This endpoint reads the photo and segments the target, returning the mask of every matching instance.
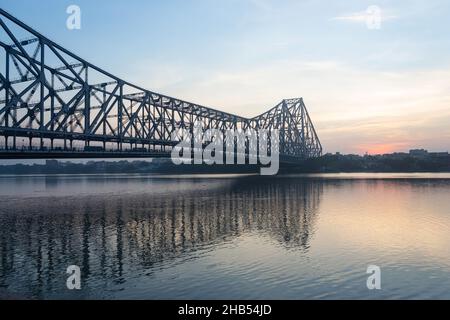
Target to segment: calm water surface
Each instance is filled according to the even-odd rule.
[[[337,175],[297,175],[267,178],[256,176],[187,176],[183,177],[130,175],[8,176],[0,177],[0,295],[28,298],[118,298],[256,299],[381,298],[450,298],[450,174],[341,174]],[[366,286],[366,269],[369,264],[379,265],[382,271],[382,290],[369,291]],[[82,291],[66,290],[66,268],[70,265],[80,265],[82,276]]]

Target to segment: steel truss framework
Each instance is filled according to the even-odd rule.
[[[3,140],[4,152],[18,149],[30,154],[37,150],[55,150],[71,152],[81,145],[81,151],[86,154],[93,150],[111,150],[116,152],[137,151],[142,152],[169,151],[178,141],[171,140],[171,133],[180,128],[192,130],[195,121],[200,121],[204,128],[216,128],[224,132],[229,129],[239,130],[256,129],[279,130],[281,155],[303,159],[322,155],[322,147],[306,108],[302,99],[286,99],[268,111],[254,118],[246,118],[152,92],[129,83],[89,63],[43,36],[0,8],[0,57],[1,61],[0,76],[0,136]]]

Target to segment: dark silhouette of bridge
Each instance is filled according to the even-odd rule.
[[[0,8],[0,145],[0,158],[7,159],[30,158],[85,158],[168,157],[172,149],[180,140],[172,140],[172,133],[180,128],[192,130],[195,122],[200,121],[204,128],[215,128],[222,131],[255,129],[279,130],[279,144],[280,160],[293,162],[322,155],[322,147],[302,98],[286,99],[268,111],[254,118],[247,118],[192,103],[146,90],[121,79],[86,61],[50,40]]]

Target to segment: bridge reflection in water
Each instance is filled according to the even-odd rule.
[[[9,293],[35,297],[72,297],[75,293],[84,296],[101,296],[101,291],[115,284],[125,284],[129,279],[144,275],[151,275],[171,263],[180,263],[250,232],[259,232],[277,244],[286,248],[307,251],[313,232],[322,191],[322,182],[311,180],[285,179],[264,179],[260,177],[249,177],[214,179],[180,179],[111,177],[106,182],[104,177],[65,178],[57,177],[37,177],[17,178],[16,184],[40,191],[31,196],[19,195],[14,192],[2,196],[2,205],[0,209],[0,287]],[[67,265],[80,265],[85,289],[77,293],[69,292],[65,287]],[[84,190],[85,193],[71,194],[71,190]]]

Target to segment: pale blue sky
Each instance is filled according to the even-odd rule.
[[[434,150],[450,150],[450,2],[443,0],[358,1],[208,0],[153,1],[135,0],[72,0],[2,0],[1,7],[56,42],[102,68],[127,80],[152,90],[246,116],[258,115],[284,98],[303,96],[327,152],[336,151],[362,153],[366,151],[373,153],[422,147]],[[80,6],[82,14],[82,29],[70,31],[66,27],[66,7],[72,4]],[[381,8],[381,29],[373,30],[367,28],[364,13],[370,4]]]

